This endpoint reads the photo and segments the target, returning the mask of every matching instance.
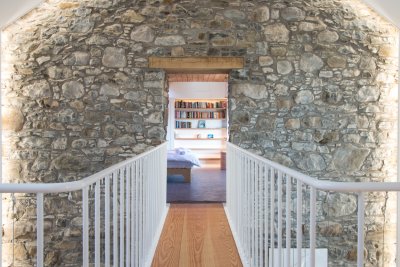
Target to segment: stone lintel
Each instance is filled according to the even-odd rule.
[[[169,73],[229,73],[233,69],[240,69],[244,67],[244,57],[149,57],[149,68],[153,68],[162,69]]]

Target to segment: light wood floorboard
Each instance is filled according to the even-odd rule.
[[[242,266],[232,234],[223,208],[222,204],[173,204],[170,208],[157,249],[152,263],[152,267],[209,267]]]

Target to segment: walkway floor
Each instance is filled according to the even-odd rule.
[[[242,266],[234,240],[223,208],[222,204],[172,204],[169,211],[157,249],[152,263],[152,267],[209,267]]]

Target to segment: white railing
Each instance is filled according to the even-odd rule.
[[[358,258],[356,263],[358,267],[364,266],[364,257],[365,195],[371,192],[400,192],[400,183],[386,182],[335,182],[319,180],[308,176],[256,155],[228,142],[227,147],[227,199],[225,207],[226,213],[244,266],[297,267],[304,266],[319,267],[326,263],[316,263],[317,239],[317,203],[321,201],[317,197],[319,192],[333,193],[349,193],[356,196],[357,214],[354,219],[357,224],[357,237],[353,238],[357,241],[357,255],[364,255]],[[394,250],[398,249],[394,243],[393,241]],[[399,260],[396,265],[400,266]]]
[[[168,209],[166,202],[166,180],[167,144],[165,143],[133,158],[117,164],[79,181],[62,183],[40,184],[0,184],[0,193],[31,193],[36,194],[37,204],[37,257],[35,265],[41,267],[44,263],[44,220],[45,212],[43,204],[46,194],[61,193],[68,193],[81,190],[82,196],[81,202],[82,206],[82,259],[76,259],[77,263],[81,261],[81,265],[87,267],[93,263],[95,267],[104,266],[140,266],[150,266]],[[94,218],[89,214],[94,201]],[[94,239],[90,234],[90,227],[94,233]]]

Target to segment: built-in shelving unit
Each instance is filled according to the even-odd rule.
[[[220,152],[225,150],[227,138],[227,125],[228,121],[227,114],[227,99],[210,99],[176,99],[174,103],[174,115],[175,126],[174,133],[175,143],[175,148],[180,147],[188,148],[198,153],[200,158],[202,158],[202,154],[207,155],[206,151],[212,151],[204,158],[210,158],[210,154],[214,155],[213,158],[219,158]]]

